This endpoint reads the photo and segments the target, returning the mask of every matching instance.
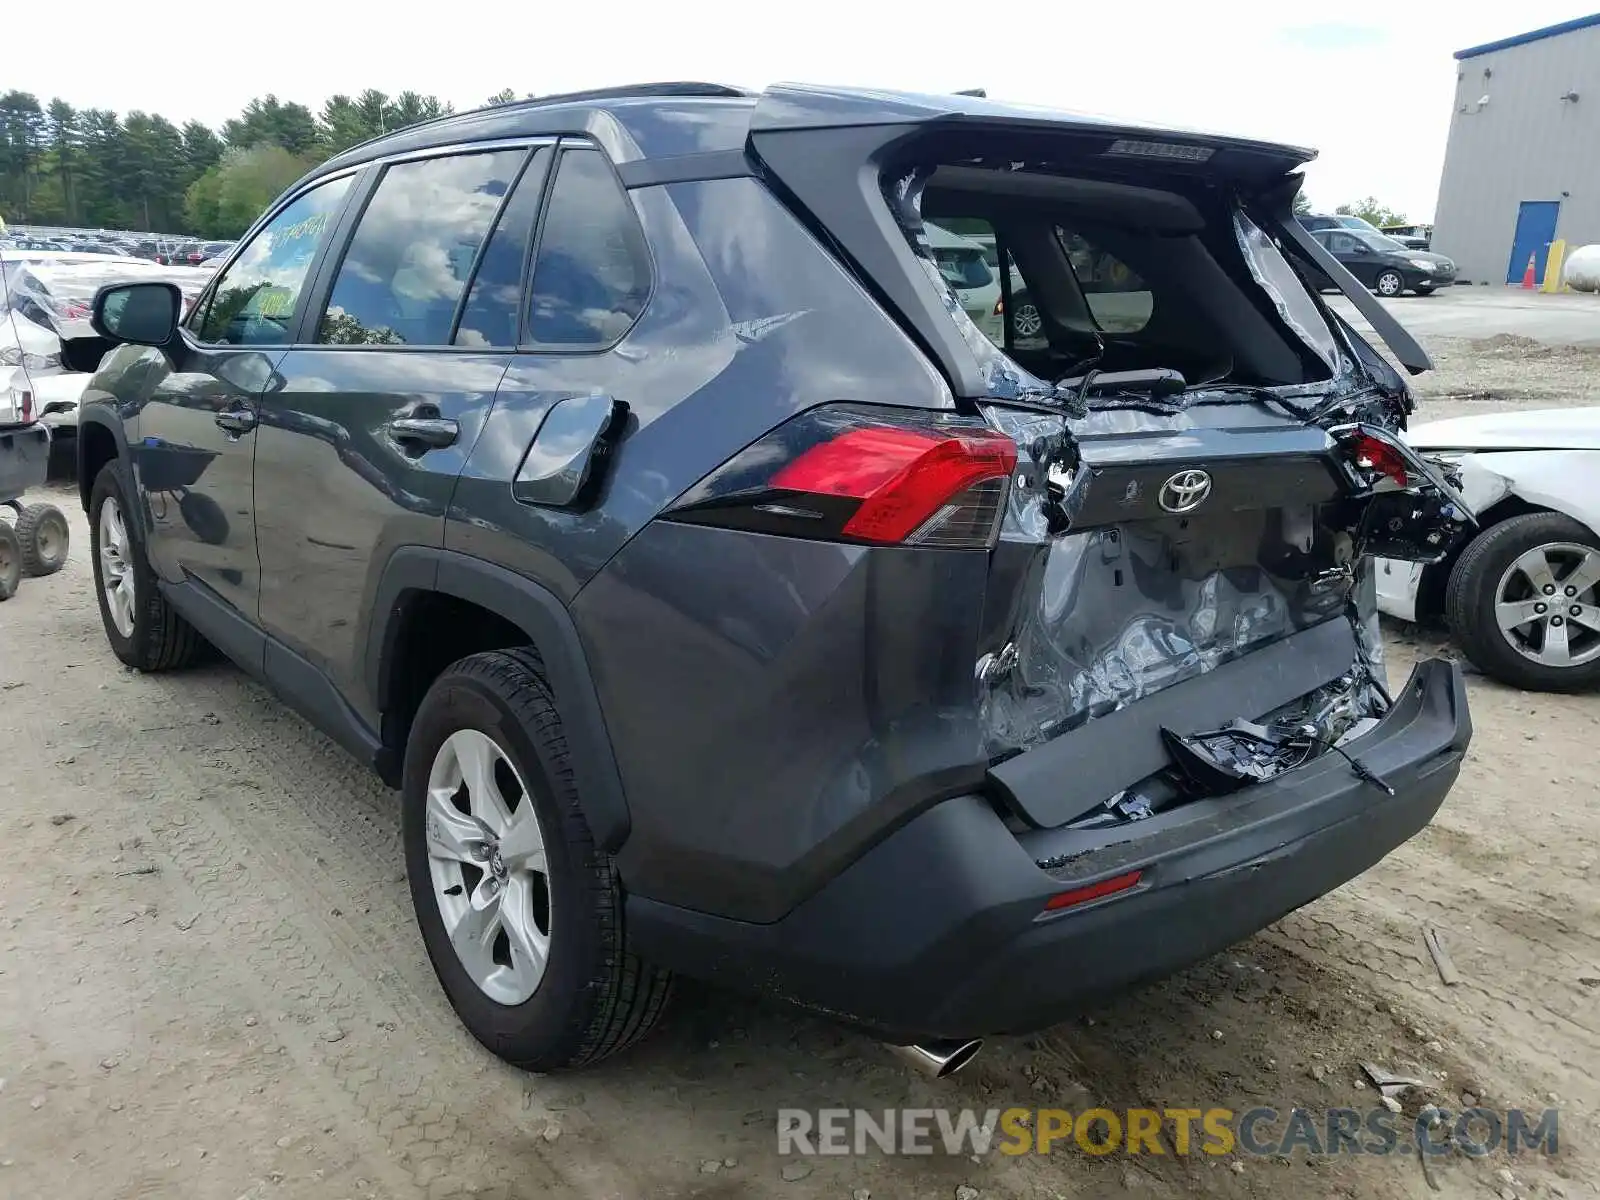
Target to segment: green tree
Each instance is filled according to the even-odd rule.
[[[46,144],[46,117],[37,98],[29,93],[11,91],[0,95],[0,206],[15,219],[28,220],[34,191],[38,184],[40,163]]]
[[[1295,215],[1299,216],[1311,214],[1313,207],[1310,200],[1302,189],[1296,194],[1293,204],[1293,211]]]
[[[1387,225],[1396,225],[1408,223],[1404,213],[1387,207],[1371,195],[1357,202],[1338,205],[1335,212],[1341,215],[1352,215],[1362,218],[1380,229]]]
[[[310,111],[302,104],[281,102],[275,95],[269,94],[265,97],[251,100],[238,117],[223,123],[222,135],[230,147],[245,149],[262,144],[277,145],[292,154],[303,154],[311,151],[317,141],[318,129]]]
[[[294,155],[277,145],[257,145],[247,149],[231,148],[225,152],[220,162],[200,176],[189,188],[184,201],[184,217],[188,226],[206,237],[235,238],[242,234],[271,202],[308,170],[312,163],[308,158]]]
[[[514,102],[518,99],[517,95],[511,88],[505,88],[489,97],[486,102],[486,106],[497,106]]]
[[[63,219],[70,224],[78,219],[74,180],[77,167],[78,145],[77,114],[69,103],[58,98],[52,100],[47,110],[48,134],[53,155],[53,168],[58,181],[62,199]]]

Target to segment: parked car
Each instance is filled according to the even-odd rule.
[[[984,246],[954,233],[932,222],[926,222],[924,228],[932,254],[942,277],[955,293],[965,311],[981,331],[992,341],[1000,342],[1002,333],[1001,288],[997,275],[987,263]]]
[[[186,319],[167,284],[114,284],[93,301],[105,354],[83,413],[77,454],[98,600],[111,651],[142,672],[178,669],[217,647],[400,788],[407,871],[422,937],[443,988],[467,1029],[501,1058],[541,1071],[590,1063],[640,1038],[660,1016],[674,972],[758,990],[869,1030],[944,1072],[971,1058],[979,1034],[1048,1026],[1083,1001],[1215,952],[1358,874],[1427,824],[1456,776],[1471,733],[1460,669],[1435,659],[1389,690],[1376,645],[1371,556],[1437,558],[1470,527],[1447,481],[1399,440],[1409,392],[1386,360],[1302,287],[1278,245],[1311,243],[1281,197],[1309,150],[1120,125],[973,98],[782,86],[760,93],[682,83],[549,98],[432,122],[362,144],[317,167],[268,209]],[[930,251],[924,217],[993,227],[1042,306],[1042,344],[1007,351],[976,328]],[[1086,318],[1060,229],[1093,230],[1151,291],[1146,323],[1113,336]],[[1352,301],[1409,371],[1429,359],[1378,301],[1352,286]]]
[[[1380,230],[1384,235],[1392,238],[1410,249],[1429,250],[1431,245],[1432,226],[1427,224],[1403,224],[1385,226]]]
[[[1378,577],[1379,605],[1384,612],[1404,620],[1447,623],[1475,667],[1512,686],[1541,691],[1579,691],[1600,686],[1600,406],[1502,413],[1440,420],[1415,426],[1406,436],[1410,444],[1459,474],[1462,495],[1478,514],[1479,533],[1453,553],[1435,564],[1381,562]]]
[[[1362,283],[1386,297],[1396,297],[1408,290],[1425,297],[1439,288],[1453,284],[1456,276],[1456,267],[1452,260],[1432,252],[1413,250],[1384,235],[1348,230],[1325,230],[1313,231],[1312,236],[1319,242]],[[1337,285],[1323,273],[1317,282],[1328,289]]]
[[[1297,217],[1300,224],[1305,228],[1312,231],[1335,229],[1344,229],[1373,234],[1382,234],[1382,230],[1362,217],[1346,214],[1323,215],[1319,214],[1304,214]]]
[[[170,282],[179,288],[186,304],[191,304],[210,275],[190,268],[164,268],[139,260],[79,253],[14,252],[0,256],[0,373],[14,373],[13,385],[31,392],[33,413],[58,439],[75,437],[80,399],[98,359],[91,353],[96,340],[90,325],[91,306],[97,289],[108,282],[137,279]],[[88,352],[83,361],[71,363],[62,346],[76,339]]]

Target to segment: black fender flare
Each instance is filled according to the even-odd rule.
[[[121,419],[108,407],[98,402],[80,407],[75,450],[79,497],[84,511],[88,512],[90,495],[94,481],[93,475],[84,470],[85,447],[93,439],[84,435],[91,427],[103,430],[111,436],[116,448],[116,461],[122,464],[124,486],[132,499],[131,457],[125,429]]]
[[[394,665],[391,652],[399,632],[403,597],[410,592],[443,593],[491,611],[522,630],[540,654],[569,746],[582,810],[598,847],[610,854],[626,840],[630,821],[620,774],[587,658],[574,621],[562,601],[539,583],[493,563],[447,549],[411,546],[397,548],[386,564],[376,589],[365,654],[364,675],[369,694],[381,705],[390,687]]]

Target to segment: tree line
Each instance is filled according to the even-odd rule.
[[[269,95],[252,100],[217,131],[196,120],[179,125],[158,114],[130,111],[124,117],[105,109],[77,109],[60,97],[42,104],[36,96],[16,90],[0,94],[0,217],[9,223],[183,233],[209,238],[236,238],[274,197],[311,167],[365,140],[452,112],[452,106],[436,97],[406,90],[394,97],[370,88],[356,96],[334,95],[315,114],[306,106]],[[507,103],[518,98],[509,88],[488,99],[487,104]]]

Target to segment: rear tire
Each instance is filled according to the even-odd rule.
[[[13,528],[4,521],[0,521],[0,602],[10,599],[16,592],[21,582],[23,556],[20,542]]]
[[[157,578],[147,559],[137,519],[130,512],[121,484],[116,460],[105,465],[93,483],[89,509],[92,561],[97,597],[107,639],[117,657],[125,664],[147,673],[181,669],[201,659],[209,648],[196,630],[168,604],[157,588]],[[110,592],[118,591],[124,598],[113,601]],[[114,538],[107,533],[113,529],[120,531]]]
[[[70,541],[70,530],[65,516],[60,509],[52,505],[43,504],[24,507],[16,521],[16,533],[21,546],[23,572],[32,577],[43,577],[57,572],[65,565]]]
[[[671,975],[634,957],[627,946],[620,882],[610,856],[597,848],[583,814],[559,716],[535,651],[526,648],[476,654],[447,667],[424,697],[407,740],[402,783],[403,837],[409,882],[419,927],[440,984],[466,1029],[495,1055],[516,1066],[542,1072],[586,1066],[626,1048],[647,1035],[663,1013],[672,983]],[[498,810],[505,831],[532,817],[541,849],[536,865],[520,867],[511,847],[512,836],[480,818]],[[488,753],[489,769],[478,772],[478,787],[463,747],[475,745]],[[468,937],[468,916],[503,902],[503,906]],[[503,803],[479,805],[485,791]],[[532,899],[513,909],[513,896]]]
[[[1557,513],[1541,512],[1516,516],[1489,528],[1467,546],[1452,570],[1447,587],[1446,610],[1448,625],[1469,659],[1487,675],[1511,686],[1535,691],[1574,692],[1600,686],[1600,652],[1587,658],[1590,649],[1600,651],[1600,634],[1593,625],[1600,621],[1600,584],[1580,589],[1574,597],[1565,595],[1567,574],[1550,573],[1555,592],[1548,596],[1516,567],[1519,561],[1565,564],[1582,562],[1585,552],[1600,567],[1600,539],[1582,524]],[[1564,666],[1539,661],[1551,621],[1559,622],[1575,663]],[[1529,612],[1529,620],[1521,625],[1503,629],[1499,614],[1516,604],[1547,604],[1545,614]]]

